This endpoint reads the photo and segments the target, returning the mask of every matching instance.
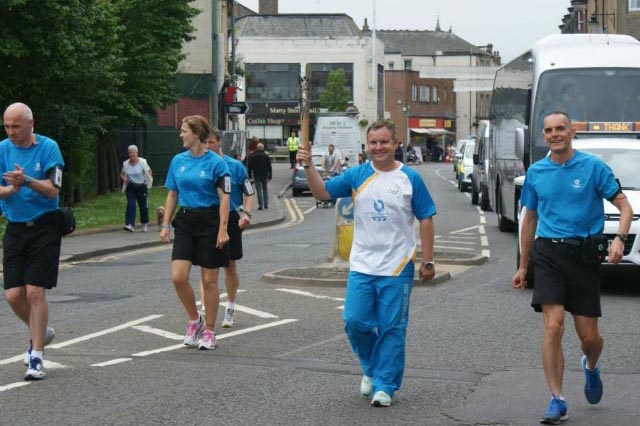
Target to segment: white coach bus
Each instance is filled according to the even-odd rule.
[[[542,137],[543,117],[554,110],[563,110],[571,117],[578,139],[591,138],[629,138],[637,140],[640,133],[640,42],[630,36],[593,34],[560,34],[546,37],[517,58],[498,69],[495,76],[490,117],[492,130],[488,181],[491,208],[497,213],[499,229],[504,232],[514,230],[517,220],[520,189],[513,180],[523,175],[529,166],[546,155],[548,150]]]

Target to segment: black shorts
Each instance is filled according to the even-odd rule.
[[[565,310],[575,315],[590,317],[601,317],[600,290],[600,280],[598,266],[590,266],[585,264],[582,259],[582,246],[574,246],[563,243],[555,243],[548,239],[537,238],[531,252],[531,259],[534,265],[535,283],[531,305],[537,312],[541,312],[543,304],[557,304],[564,305]]]
[[[242,231],[239,226],[240,214],[236,211],[230,211],[229,218],[228,228],[229,242],[229,254],[230,260],[238,260],[242,259],[243,255],[242,244]]]
[[[186,260],[195,265],[210,269],[229,266],[229,244],[225,245],[221,250],[216,247],[219,224],[219,216],[218,205],[210,208],[200,208],[196,209],[186,208],[181,208],[172,222],[175,232],[172,255],[172,260]]]
[[[3,240],[3,263],[4,289],[21,287],[27,284],[49,289],[57,286],[57,282],[61,244],[61,235],[55,230],[53,213],[47,213],[33,222],[25,223],[8,223]]]

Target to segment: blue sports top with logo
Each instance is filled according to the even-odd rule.
[[[198,157],[194,157],[189,150],[175,155],[170,164],[165,183],[165,188],[178,192],[178,204],[182,207],[196,208],[207,207],[220,204],[217,192],[218,187],[222,188],[225,193],[231,193],[230,173],[225,161],[218,155],[209,151]]]
[[[17,147],[8,139],[4,139],[0,144],[0,173],[14,170],[16,165],[23,167],[26,175],[35,179],[42,180],[46,178],[49,170],[57,166],[61,168],[64,167],[64,161],[57,143],[53,140],[40,134],[35,134],[36,142],[28,147]],[[10,222],[26,222],[34,220],[46,213],[56,210],[58,206],[59,197],[50,198],[35,191],[24,184],[18,192],[3,200],[0,204],[5,215]]]
[[[604,210],[603,199],[610,199],[618,192],[619,186],[612,171],[606,163],[592,154],[574,150],[574,156],[564,164],[553,163],[548,156],[536,162],[528,169],[520,201],[529,210],[537,211],[538,219],[537,236],[547,238],[560,238],[585,237],[601,233],[604,225]]]
[[[416,256],[416,239],[413,225],[416,218],[422,220],[429,218],[436,214],[436,207],[422,179],[418,173],[404,165],[387,172],[376,170],[371,163],[367,163],[351,168],[326,183],[326,189],[333,199],[352,196],[354,206],[354,235],[350,258],[350,270],[375,276],[398,276],[402,274],[413,274],[413,268],[404,268]]]
[[[229,169],[231,176],[231,181],[232,189],[230,199],[231,200],[230,207],[231,210],[236,210],[238,207],[243,205],[243,194],[250,196],[254,194],[254,189],[248,177],[248,173],[243,163],[225,154],[223,158]]]

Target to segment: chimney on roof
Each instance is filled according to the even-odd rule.
[[[278,0],[259,0],[259,14],[264,15],[277,15],[278,13]]]
[[[362,30],[363,32],[367,32],[370,31],[370,27],[369,29],[367,18],[365,16],[364,20],[364,24]]]

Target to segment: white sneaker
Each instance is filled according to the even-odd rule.
[[[200,315],[198,320],[193,321],[189,321],[188,325],[184,339],[184,345],[192,347],[196,346],[201,335],[205,328],[204,318]]]
[[[371,402],[371,405],[377,407],[386,407],[390,406],[392,402],[391,398],[386,392],[382,391],[377,391],[374,396]]]
[[[28,381],[43,380],[46,376],[44,369],[42,360],[40,358],[32,357],[30,359],[29,365],[24,377],[24,380]]]
[[[144,233],[148,232],[148,224],[144,223],[146,224],[142,224],[142,232]]]
[[[51,327],[47,327],[46,330],[45,337],[45,341],[44,343],[45,347],[51,343],[55,337],[55,329]],[[30,357],[32,349],[32,344],[30,341],[30,344],[28,348],[25,352],[23,358],[23,365],[28,366],[30,361]]]
[[[123,227],[124,230],[130,232],[134,232],[135,230],[134,226],[129,224]]]
[[[224,318],[221,324],[222,328],[230,328],[234,326],[235,325],[234,314],[234,309],[231,309],[227,308],[226,310],[225,308],[225,313]]]
[[[360,392],[362,396],[366,396],[367,397],[371,395],[373,386],[373,381],[372,377],[367,376],[363,374],[362,379],[360,386]]]
[[[202,336],[198,342],[198,346],[199,350],[207,350],[216,349],[217,345],[215,334],[214,332],[209,330],[205,330],[202,334]]]

